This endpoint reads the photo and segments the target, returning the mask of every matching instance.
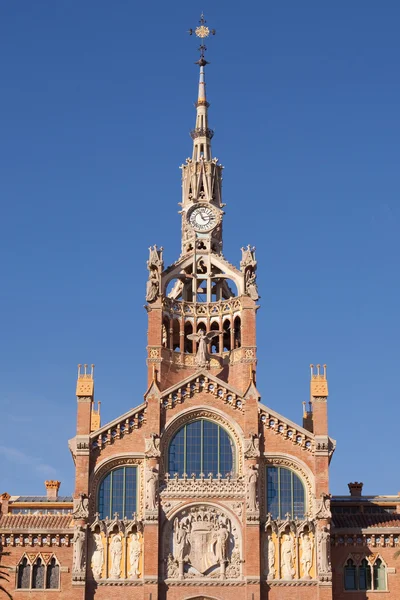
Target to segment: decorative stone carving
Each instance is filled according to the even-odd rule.
[[[154,467],[146,469],[146,511],[157,511],[157,503],[158,481],[159,476],[157,468]]]
[[[72,540],[74,549],[73,554],[73,565],[72,569],[73,575],[73,579],[80,580],[84,578],[85,574],[86,560],[85,561],[86,539],[86,532],[84,528],[80,527],[76,527],[74,533],[73,539]]]
[[[260,456],[259,443],[259,437],[256,433],[251,433],[248,438],[244,442],[244,458],[249,459],[256,458]]]
[[[247,270],[246,273],[245,286],[245,290],[247,294],[252,300],[257,301],[259,298],[258,287],[256,281],[256,274],[250,270]]]
[[[330,549],[330,535],[329,531],[327,527],[323,527],[323,529],[318,532],[318,575],[331,574]]]
[[[183,509],[165,529],[165,552],[168,578],[175,578],[184,579],[194,577],[216,577],[220,579],[240,577],[240,550],[237,544],[240,534],[235,525],[224,513],[220,508],[213,507],[206,505],[201,505]]]
[[[121,576],[121,571],[122,549],[122,535],[119,533],[112,537],[110,545],[110,556],[111,560],[110,579],[119,579]]]
[[[81,493],[79,499],[74,501],[74,511],[71,516],[75,519],[87,519],[89,514],[89,497],[85,494]]]
[[[145,438],[145,454],[146,458],[157,458],[161,456],[160,447],[160,437],[155,433],[151,433],[149,438]]]
[[[293,575],[295,574],[295,570],[293,565],[294,561],[294,552],[295,554],[294,542],[292,536],[286,533],[282,536],[281,549],[281,565],[282,579],[289,580],[293,579]]]
[[[304,533],[300,536],[301,544],[301,562],[303,569],[303,574],[302,579],[311,579],[310,570],[312,566],[313,558],[313,541],[308,533]]]
[[[230,497],[242,498],[245,492],[245,482],[243,477],[238,477],[232,478],[229,476],[223,479],[221,475],[215,477],[211,474],[207,477],[203,476],[197,477],[189,477],[185,474],[181,479],[177,474],[172,479],[167,472],[161,488],[161,494],[163,497],[174,498],[202,497],[203,498],[232,498]]]
[[[104,560],[104,549],[103,544],[102,537],[100,533],[93,533],[93,541],[94,547],[93,551],[91,564],[93,576],[96,579],[100,579],[102,576],[102,571]]]
[[[242,258],[240,264],[241,269],[243,272],[246,268],[250,267],[255,268],[257,263],[255,255],[255,252],[256,248],[249,245],[247,247],[243,247],[241,248],[242,254]]]
[[[129,545],[129,553],[130,567],[129,576],[133,579],[137,579],[139,572],[139,564],[141,552],[141,545],[138,539],[138,536],[135,532],[131,537]]]
[[[158,249],[157,246],[149,247],[149,259],[147,262],[147,267],[149,271],[149,278],[146,285],[146,301],[150,303],[154,302],[159,295],[160,289],[160,276],[163,269],[163,260],[162,255],[163,249],[162,247]]]
[[[257,489],[258,475],[258,465],[252,465],[248,467],[246,476],[247,482],[247,511],[250,513],[258,513]]]
[[[275,545],[271,534],[267,534],[267,535],[264,539],[263,549],[264,565],[264,574],[268,580],[273,580],[275,577],[275,557],[276,553],[275,549]]]
[[[199,367],[206,367],[210,359],[207,347],[210,341],[215,337],[223,333],[222,331],[211,331],[207,333],[200,329],[198,333],[195,333],[187,335],[187,338],[194,341],[198,343],[197,353],[195,359],[195,364]]]
[[[330,501],[331,495],[329,494],[321,493],[320,500],[315,500],[315,519],[325,519],[330,521],[332,514],[330,508]]]

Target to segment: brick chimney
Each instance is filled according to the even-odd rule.
[[[4,493],[0,495],[0,499],[1,513],[2,515],[8,514],[9,510],[9,501],[11,497],[7,492],[4,492]]]
[[[348,485],[351,497],[361,497],[362,495],[363,482],[351,482]]]
[[[46,480],[45,483],[47,493],[47,497],[48,501],[53,501],[57,500],[58,496],[58,491],[61,484],[61,482],[60,481],[52,480]]]

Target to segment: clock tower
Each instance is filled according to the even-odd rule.
[[[255,377],[256,359],[256,317],[258,294],[256,279],[256,266],[255,247],[243,247],[239,269],[226,260],[223,254],[223,228],[222,173],[223,167],[213,155],[211,143],[214,133],[209,126],[205,76],[206,66],[204,38],[213,33],[202,22],[195,32],[202,39],[199,61],[199,79],[195,126],[191,133],[193,144],[191,157],[187,157],[182,167],[182,198],[181,205],[182,229],[181,254],[177,261],[164,269],[162,248],[152,247],[147,265],[149,272],[146,295],[148,318],[148,383],[155,381],[162,391],[192,375],[200,369],[235,387],[243,395]]]

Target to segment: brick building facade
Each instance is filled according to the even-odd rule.
[[[46,481],[46,497],[1,496],[0,532],[2,549],[6,552],[1,565],[10,567],[9,590],[16,599],[25,600],[33,597],[95,600],[231,600],[236,597],[248,600],[317,600],[366,599],[384,591],[390,599],[400,599],[400,581],[395,569],[400,535],[400,496],[362,497],[362,484],[349,484],[350,496],[331,497],[329,493],[329,466],[336,442],[329,436],[327,413],[328,386],[325,366],[311,367],[309,410],[305,410],[302,425],[295,424],[262,403],[256,385],[256,315],[258,307],[255,248],[244,247],[239,269],[223,256],[222,166],[212,156],[205,83],[206,60],[202,49],[199,65],[200,73],[192,156],[182,166],[182,250],[177,262],[164,269],[162,248],[150,248],[146,294],[148,323],[147,357],[148,385],[143,404],[103,426],[95,406],[93,367],[79,366],[77,384],[77,433],[69,443],[76,470],[75,487],[72,497],[59,497],[59,481]]]

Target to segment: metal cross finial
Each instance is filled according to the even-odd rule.
[[[204,17],[204,15],[202,12],[199,22],[199,26],[194,29],[189,29],[188,31],[189,35],[195,34],[199,38],[202,40],[202,42],[198,49],[200,53],[200,59],[196,62],[202,66],[206,66],[207,62],[204,57],[204,54],[207,49],[206,45],[203,42],[204,39],[212,35],[216,35],[216,29],[210,29],[206,24],[207,22]]]

